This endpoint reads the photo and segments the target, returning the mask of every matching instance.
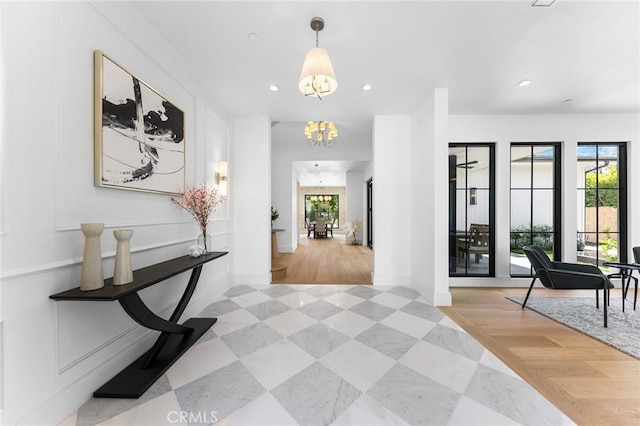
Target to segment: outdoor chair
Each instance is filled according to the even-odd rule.
[[[470,224],[469,232],[464,235],[465,236],[459,235],[457,239],[457,245],[458,261],[460,261],[462,257],[465,257],[467,266],[469,266],[469,259],[472,254],[475,255],[475,263],[478,264],[483,255],[489,253],[489,225],[479,224]]]
[[[603,304],[604,318],[604,327],[607,327],[607,307],[609,303],[609,295],[610,289],[614,287],[607,276],[603,274],[601,270],[594,265],[557,262],[551,261],[544,250],[536,245],[522,247],[535,272],[535,274],[521,308],[524,308],[537,278],[546,288],[566,290],[577,289],[583,290],[588,289],[592,289],[596,290],[596,307],[599,308],[599,290],[602,289],[604,296]]]

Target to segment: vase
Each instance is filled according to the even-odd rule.
[[[104,287],[104,281],[102,265],[101,248],[101,242],[100,237],[104,227],[104,223],[82,223],[81,229],[85,237],[85,242],[81,272],[80,290],[85,291],[95,290]]]
[[[204,254],[208,253],[211,248],[211,236],[207,233],[205,228],[205,230],[198,236],[197,243],[197,244],[203,247],[204,248],[203,253]]]
[[[131,258],[130,244],[130,240],[133,234],[133,230],[114,230],[113,233],[117,241],[116,248],[116,254],[114,268],[113,285],[121,285],[133,282],[133,274]]]

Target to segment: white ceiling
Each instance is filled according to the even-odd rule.
[[[299,180],[300,186],[346,186],[346,172],[363,172],[369,162],[363,161],[296,161],[294,164],[294,169],[297,174]]]
[[[558,0],[549,7],[531,7],[532,0],[491,1],[254,1],[163,1],[133,1],[134,5],[165,40],[183,59],[194,75],[231,114],[267,114],[274,122],[329,120],[370,135],[372,118],[375,114],[408,114],[437,87],[449,88],[449,109],[452,114],[640,113],[640,1],[592,1]],[[315,46],[315,33],[308,24],[315,15],[325,19],[325,29],[319,33],[319,44],[329,51],[338,82],[337,92],[320,100],[302,95],[298,89],[298,79],[306,51]],[[525,78],[533,81],[527,88],[516,85]],[[366,92],[360,90],[364,83],[373,84],[373,90]],[[257,42],[249,40],[250,32],[259,35]],[[268,89],[273,83],[281,88],[275,93]]]

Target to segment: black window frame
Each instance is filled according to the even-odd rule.
[[[532,244],[534,239],[533,221],[534,209],[534,192],[536,189],[541,190],[553,189],[553,233],[553,261],[560,261],[562,258],[562,164],[562,142],[556,141],[554,142],[511,142],[510,147],[510,154],[513,147],[531,147],[530,163],[531,175],[531,187],[527,188],[531,193],[529,218],[530,222],[529,231],[529,239],[528,244]],[[534,147],[547,146],[554,150],[553,188],[538,188],[534,187]],[[511,195],[514,190],[522,190],[526,188],[513,188],[511,166],[512,161],[510,156],[510,211],[509,230],[510,242],[512,233],[511,203],[513,198]],[[514,278],[533,277],[535,274],[531,266],[529,274],[513,274],[511,271],[511,262],[509,262],[509,271],[510,277]]]
[[[483,189],[488,190],[489,200],[489,269],[487,274],[469,273],[465,263],[464,273],[454,272],[457,270],[455,249],[456,231],[456,205],[455,198],[457,191],[465,191],[465,227],[468,220],[469,195],[472,187],[467,186],[469,181],[465,179],[465,189],[457,189],[455,181],[452,184],[451,175],[451,164],[455,170],[456,165],[454,161],[452,164],[450,155],[449,204],[449,250],[450,254],[449,259],[449,277],[495,277],[495,195],[495,164],[496,142],[450,142],[447,148],[465,148],[465,158],[468,158],[468,148],[480,148],[484,147],[489,149],[489,188],[481,188],[474,186],[474,190]],[[465,174],[469,170],[465,168]]]
[[[628,170],[628,162],[627,151],[628,141],[614,142],[584,142],[577,142],[577,147],[586,146],[596,146],[595,163],[598,164],[599,160],[599,147],[606,146],[614,146],[618,148],[618,213],[618,234],[619,238],[618,249],[618,263],[628,263]],[[599,222],[598,217],[598,211],[599,207],[596,203],[596,240],[599,241],[600,232],[597,226]],[[599,245],[596,245],[596,259],[599,259]],[[577,186],[578,191],[582,190],[586,192],[586,187]],[[598,188],[596,185],[596,197],[597,199]]]

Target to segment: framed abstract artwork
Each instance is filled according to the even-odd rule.
[[[94,51],[95,77],[94,172],[95,186],[163,193],[178,194],[184,190],[185,178],[185,124],[184,112],[155,90],[105,55],[100,51]]]

